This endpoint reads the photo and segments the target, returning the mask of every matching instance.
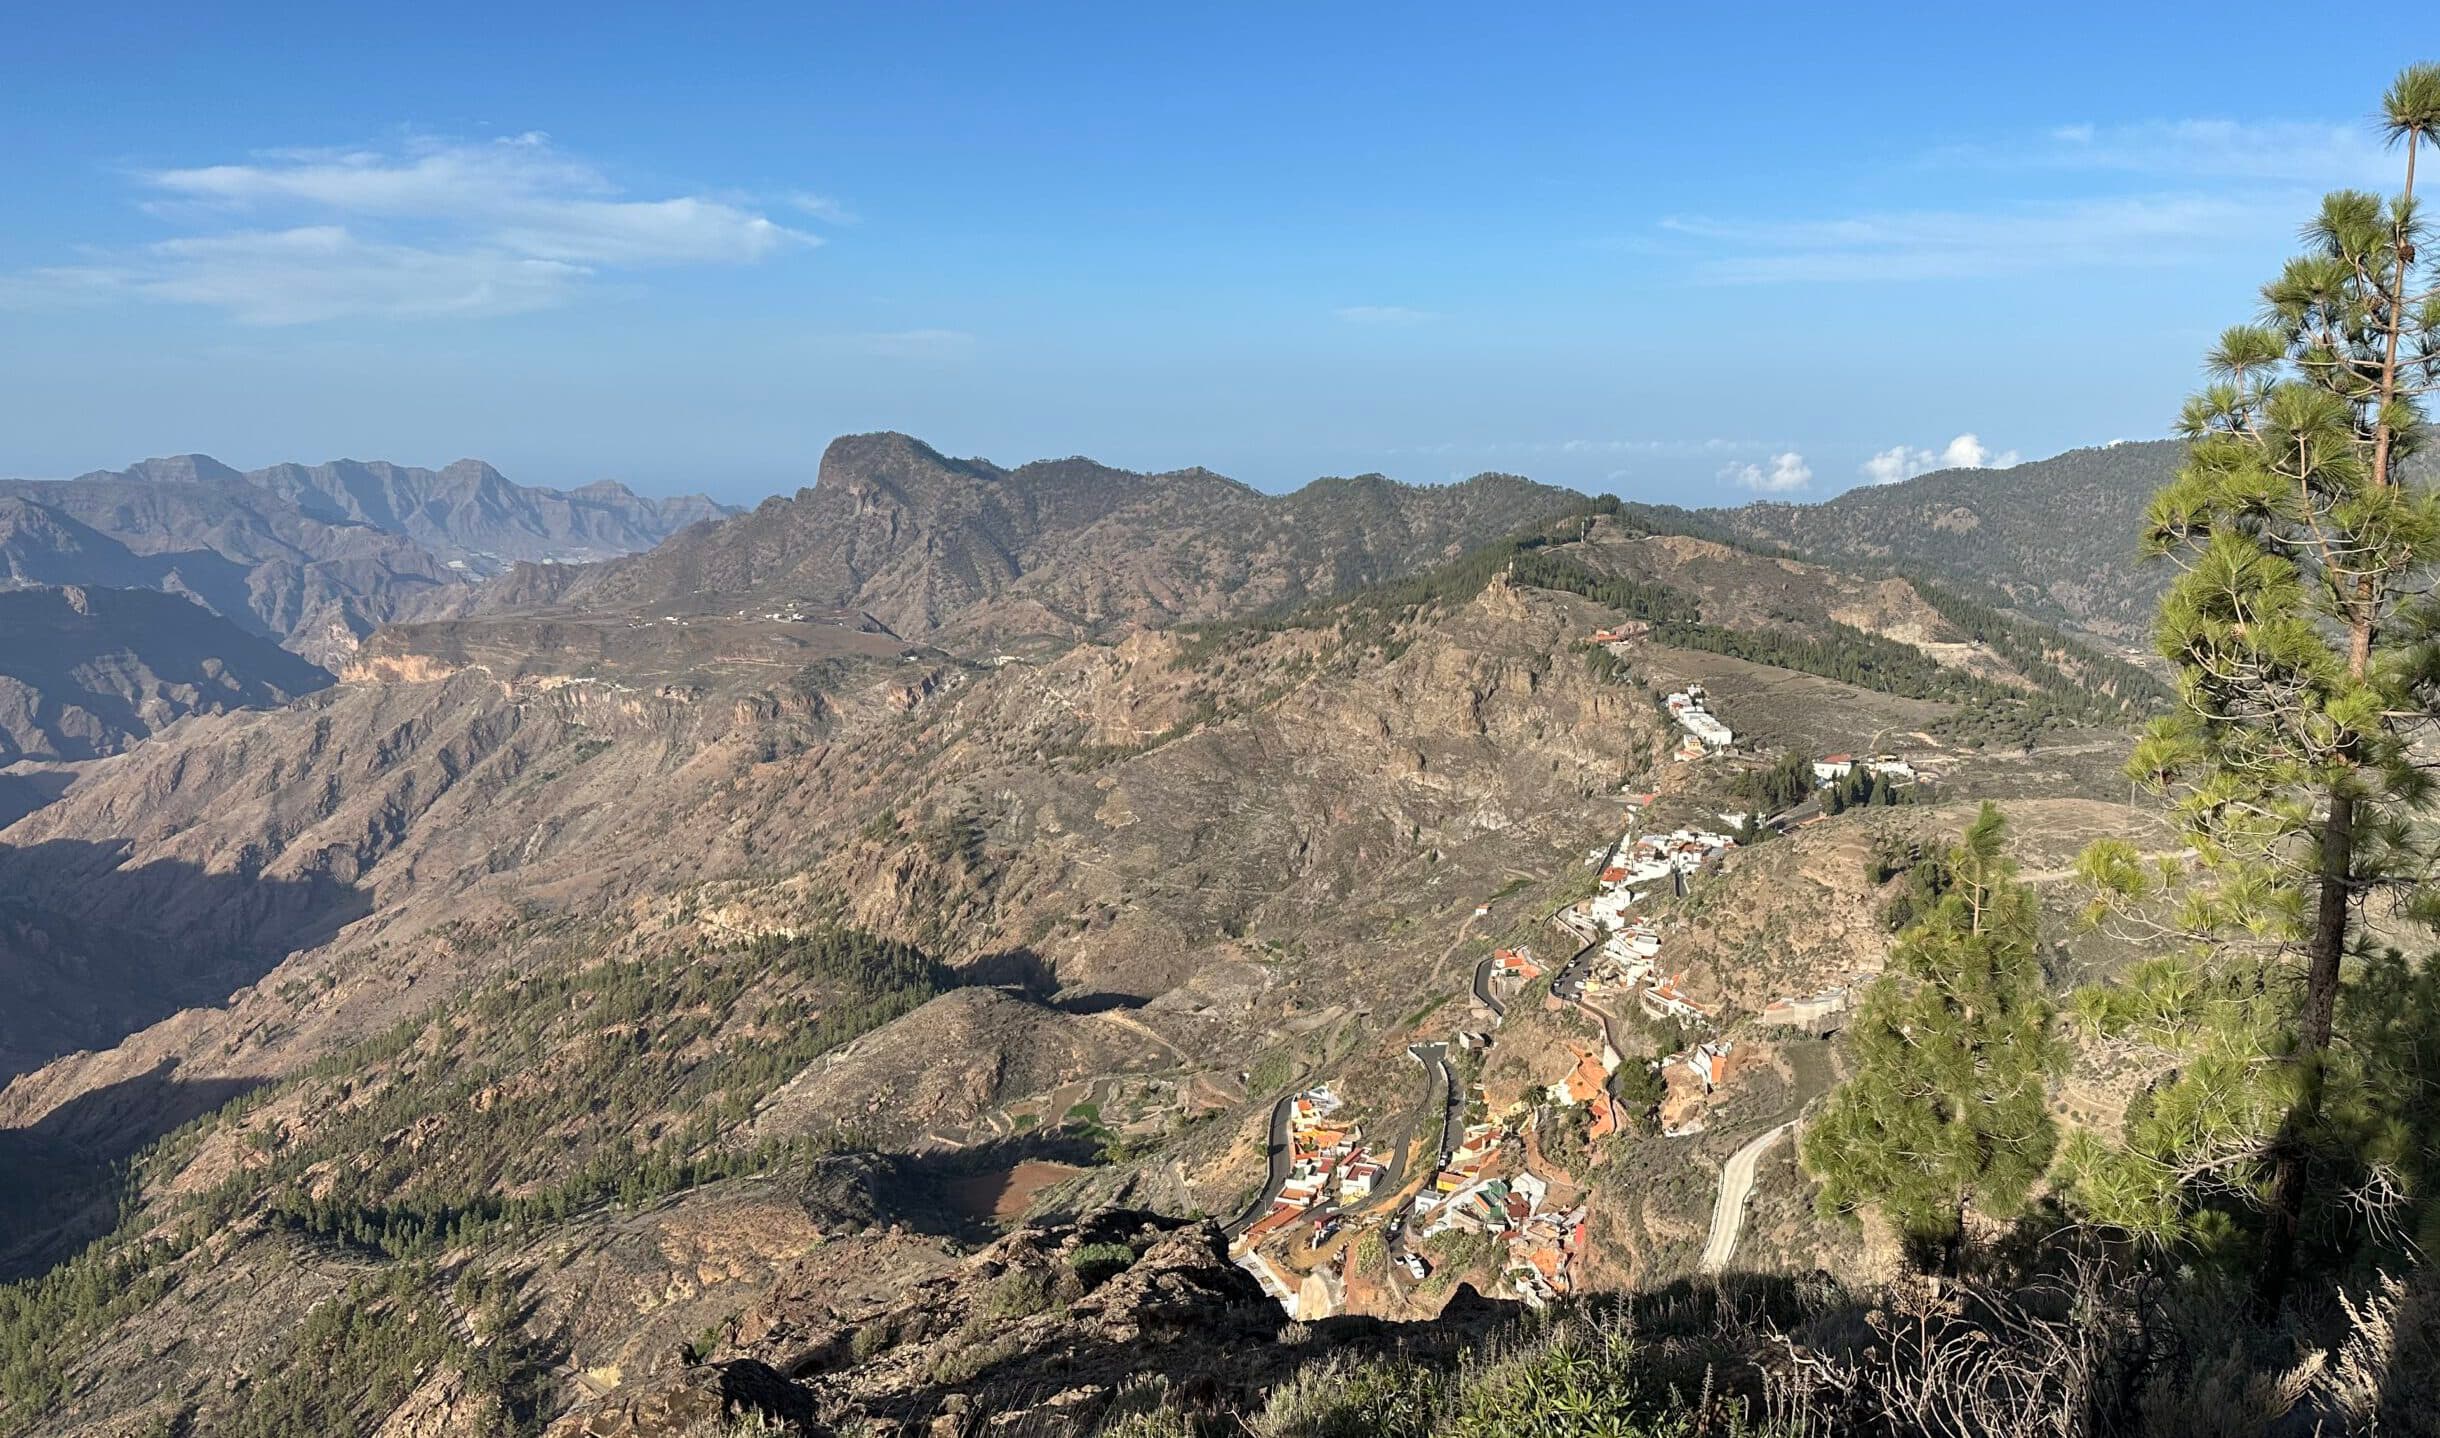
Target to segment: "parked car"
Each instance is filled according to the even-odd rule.
[[[1428,1278],[1432,1269],[1420,1255],[1410,1252],[1403,1256],[1404,1265],[1413,1278],[1419,1282]]]

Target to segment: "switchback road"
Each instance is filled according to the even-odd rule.
[[[1273,1108],[1269,1125],[1268,1174],[1264,1187],[1247,1210],[1223,1229],[1224,1236],[1234,1239],[1263,1215],[1277,1198],[1287,1179],[1292,1159],[1290,1139],[1290,1117],[1295,1091],[1278,1099]]]

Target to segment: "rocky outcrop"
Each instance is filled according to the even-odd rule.
[[[1166,1393],[1185,1406],[1243,1407],[1304,1361],[1328,1352],[1400,1347],[1418,1352],[1475,1340],[1514,1311],[1463,1292],[1427,1331],[1357,1319],[1291,1326],[1281,1307],[1229,1258],[1217,1225],[1124,1210],[1101,1210],[1071,1223],[1026,1227],[971,1255],[952,1272],[918,1283],[886,1306],[843,1310],[828,1301],[818,1252],[733,1323],[718,1350],[652,1381],[624,1387],[565,1416],[549,1430],[551,1438],[682,1438],[720,1421],[756,1420],[789,1434],[884,1431],[956,1434],[982,1418],[1015,1431],[1089,1431],[1126,1389]]]

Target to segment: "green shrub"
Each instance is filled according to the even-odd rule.
[[[1293,1057],[1287,1049],[1275,1049],[1266,1053],[1252,1066],[1247,1083],[1248,1097],[1273,1096],[1285,1090],[1294,1077]]]
[[[1353,1361],[1336,1356],[1304,1367],[1272,1391],[1265,1406],[1249,1426],[1259,1438],[1427,1438],[1445,1395],[1444,1380],[1427,1368],[1405,1360]]]
[[[986,1296],[985,1307],[992,1317],[1004,1319],[1022,1318],[1043,1312],[1054,1302],[1053,1283],[1043,1274],[1032,1269],[1011,1269],[994,1281]]]
[[[1112,1242],[1099,1242],[1081,1246],[1068,1256],[1068,1263],[1084,1286],[1088,1290],[1132,1266],[1137,1256],[1133,1249],[1124,1243]]]
[[[926,1377],[932,1383],[942,1385],[965,1384],[1016,1352],[1013,1342],[981,1342],[970,1333],[962,1331],[942,1344],[932,1356],[926,1368]]]

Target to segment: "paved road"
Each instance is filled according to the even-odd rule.
[[[1493,992],[1490,981],[1491,973],[1495,963],[1495,954],[1486,954],[1475,968],[1473,979],[1473,992],[1477,1001],[1493,1014],[1495,1022],[1505,1017],[1506,1005]]]
[[[1742,1230],[1744,1208],[1752,1186],[1759,1159],[1776,1140],[1794,1127],[1793,1119],[1762,1134],[1735,1152],[1724,1165],[1707,1240],[1700,1259],[1700,1270],[1708,1274],[1724,1271],[1733,1254]]]
[[[1291,1165],[1290,1118],[1295,1091],[1277,1100],[1271,1115],[1268,1156],[1268,1174],[1264,1188],[1245,1212],[1223,1228],[1223,1234],[1233,1240],[1266,1212],[1277,1198],[1287,1179]]]
[[[1442,1119],[1439,1137],[1438,1158],[1445,1161],[1462,1140],[1467,1099],[1460,1088],[1456,1071],[1448,1056],[1448,1046],[1444,1041],[1410,1046],[1409,1052],[1437,1076],[1442,1102]]]
[[[1582,996],[1583,975],[1594,954],[1604,940],[1596,940],[1587,943],[1572,955],[1553,978],[1552,992],[1564,1000],[1578,1003]]]

